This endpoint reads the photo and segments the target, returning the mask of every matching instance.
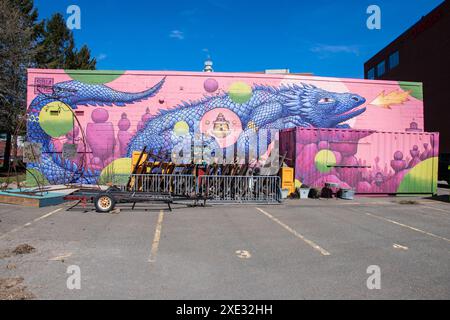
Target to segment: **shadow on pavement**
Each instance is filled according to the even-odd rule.
[[[441,194],[443,195],[438,195],[430,197],[424,198],[428,200],[432,200],[448,203],[450,203],[450,200],[449,202],[450,195],[448,194]]]

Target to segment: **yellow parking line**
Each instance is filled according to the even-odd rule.
[[[306,238],[293,229],[270,214],[263,210],[259,208],[256,208],[256,209],[281,226],[292,234],[298,238],[302,240],[309,245],[314,249],[318,251],[323,255],[325,256],[329,256],[331,254],[330,253],[312,241]]]
[[[162,225],[164,216],[164,212],[162,209],[159,214],[156,228],[152,245],[151,252],[148,262],[153,263],[156,261],[156,255],[158,251],[161,235]]]
[[[32,225],[34,223],[49,217],[57,213],[63,209],[64,208],[59,208],[38,218],[35,219],[21,226],[15,228],[7,232],[0,236],[0,239],[2,239],[9,235],[18,231],[26,227],[28,227]]]
[[[414,231],[436,238],[449,242],[450,242],[450,239],[445,238],[423,230],[404,224],[387,218],[382,217],[369,213],[366,212],[365,214],[371,217],[381,220],[389,222],[402,227],[407,228]]]

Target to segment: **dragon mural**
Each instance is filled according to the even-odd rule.
[[[350,128],[345,122],[366,112],[366,107],[358,108],[366,102],[365,97],[352,93],[338,93],[325,90],[311,84],[301,83],[276,86],[254,85],[251,89],[251,94],[246,101],[238,101],[229,93],[206,96],[200,100],[182,103],[169,110],[160,110],[158,114],[151,116],[129,141],[126,151],[126,156],[131,158],[133,151],[139,151],[146,147],[156,153],[169,153],[180,138],[172,133],[177,123],[187,123],[189,134],[193,135],[195,127],[208,112],[216,109],[227,110],[236,115],[242,124],[242,132],[238,139],[244,139],[249,131],[257,129],[283,129],[295,127],[336,128]],[[30,103],[28,116],[28,141],[42,144],[42,163],[28,164],[28,169],[35,169],[42,173],[51,184],[73,183],[78,182],[92,184],[96,182],[101,174],[100,170],[79,167],[76,162],[64,159],[59,155],[52,142],[52,138],[42,128],[39,119],[40,114],[43,108],[54,102],[60,102],[75,110],[80,106],[115,107],[124,107],[154,97],[163,87],[166,80],[165,77],[147,91],[133,93],[117,91],[103,84],[89,84],[74,80],[62,82],[53,85],[49,93],[39,93]],[[208,143],[215,144],[215,140],[211,139]]]

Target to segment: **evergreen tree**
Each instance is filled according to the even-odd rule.
[[[58,13],[56,13],[44,24],[42,34],[42,39],[38,45],[38,53],[36,58],[38,66],[43,68],[58,69],[95,69],[96,65],[96,60],[90,56],[90,51],[85,45],[78,51],[75,47],[73,32],[67,28],[66,23],[62,15]]]
[[[37,22],[38,16],[38,12],[36,8],[34,8],[34,1],[32,0],[8,0],[10,4],[19,10],[23,15],[22,17],[26,19],[25,23],[34,30],[34,36],[37,37],[40,30],[40,27],[42,27],[42,22],[38,23]]]
[[[96,66],[96,60],[95,58],[91,58],[91,53],[89,48],[85,45],[84,44],[80,50],[75,52],[74,57],[75,58],[73,63],[72,64],[68,64],[68,68],[76,69],[89,70],[95,70]]]
[[[55,13],[49,20],[45,21],[42,32],[42,38],[38,46],[38,52],[36,58],[37,65],[42,68],[59,69],[64,69],[65,67],[66,58],[74,49],[74,41],[72,32],[67,29],[64,18],[60,13]]]

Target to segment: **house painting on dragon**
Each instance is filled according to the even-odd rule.
[[[422,85],[418,83],[329,78],[309,76],[232,73],[158,72],[130,71],[85,71],[28,69],[28,99],[27,141],[42,144],[42,156],[39,162],[27,164],[28,170],[34,177],[51,184],[78,183],[94,184],[107,175],[116,174],[128,175],[131,171],[131,158],[134,151],[140,151],[145,147],[154,153],[169,154],[182,137],[194,135],[194,130],[199,130],[209,144],[215,147],[226,148],[240,143],[249,133],[264,129],[282,130],[292,128],[330,128],[345,131],[351,129],[406,132],[419,132],[424,130]],[[395,155],[377,156],[386,163],[377,163],[383,168]],[[424,148],[418,145],[399,150],[403,156],[410,154],[411,148]],[[296,166],[297,185],[301,185],[301,166]],[[74,148],[75,154],[68,158],[65,148],[69,145]],[[324,149],[318,147],[317,154]],[[435,158],[431,152],[428,158]],[[373,191],[379,193],[382,187]],[[358,154],[361,159],[365,156]]]

